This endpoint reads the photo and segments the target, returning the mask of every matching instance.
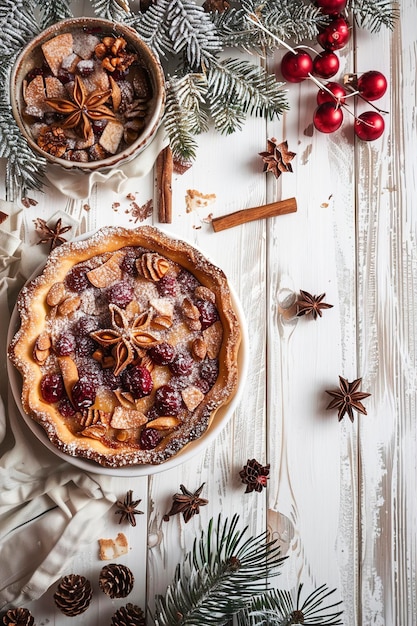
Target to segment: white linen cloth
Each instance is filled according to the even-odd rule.
[[[0,350],[0,556],[0,610],[13,606],[18,606],[39,598],[59,577],[68,572],[68,565],[75,552],[81,552],[98,539],[105,522],[107,512],[116,500],[115,487],[119,490],[124,479],[84,471],[64,461],[42,445],[24,422],[8,387],[6,361],[9,319],[20,288],[47,255],[40,246],[23,244],[24,232],[22,213],[15,205],[0,200],[0,208],[10,216],[7,222],[8,230],[0,228]],[[74,199],[87,199],[94,184],[105,185],[108,190],[122,193],[150,172],[158,154],[167,144],[165,129],[161,126],[150,145],[135,159],[106,173],[83,174],[51,166],[47,169],[47,179],[65,195]]]

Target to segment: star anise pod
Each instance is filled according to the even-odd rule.
[[[112,352],[115,359],[115,364],[114,373],[117,377],[134,359],[141,348],[150,348],[155,345],[158,341],[155,336],[145,330],[149,326],[150,316],[150,312],[143,312],[131,320],[125,311],[116,305],[112,303],[108,305],[111,314],[112,328],[98,330],[91,333],[90,336],[102,346],[108,348],[112,348]]]
[[[297,316],[310,315],[315,319],[322,316],[322,310],[332,308],[333,305],[322,302],[326,294],[324,293],[318,296],[310,294],[309,292],[300,289],[300,296],[297,301]]]
[[[277,139],[272,138],[267,140],[267,151],[259,153],[263,160],[264,164],[264,172],[272,172],[277,179],[285,172],[293,172],[292,167],[290,163],[297,154],[289,151],[287,141],[277,143]]]
[[[77,129],[86,141],[91,131],[91,121],[106,119],[111,120],[115,119],[115,114],[104,104],[109,98],[112,93],[112,89],[104,90],[95,90],[89,93],[85,85],[79,76],[76,74],[73,95],[73,101],[60,98],[48,98],[44,100],[49,106],[66,118],[60,125],[63,128],[73,128]]]
[[[133,500],[133,490],[128,490],[124,499],[125,500],[119,500],[115,503],[119,508],[115,512],[116,515],[120,515],[119,524],[126,521],[132,526],[136,526],[136,520],[135,516],[144,513],[136,508],[141,501],[141,499]]]
[[[249,493],[253,491],[261,492],[263,488],[265,488],[269,477],[270,465],[263,466],[255,459],[248,460],[247,463],[239,473],[243,483],[246,484],[246,488],[245,493]]]
[[[340,390],[328,391],[325,392],[333,398],[326,409],[338,409],[338,418],[340,422],[346,413],[347,414],[352,423],[354,421],[353,410],[366,415],[367,412],[361,401],[362,400],[370,396],[371,394],[358,391],[362,381],[361,377],[351,382],[339,375],[340,386]]]
[[[193,493],[186,489],[184,485],[180,485],[181,493],[176,493],[173,497],[173,503],[169,512],[164,517],[164,521],[168,521],[170,516],[182,513],[185,522],[187,523],[194,515],[199,514],[200,507],[208,504],[208,499],[199,498],[205,483],[204,483]]]
[[[34,222],[36,231],[41,238],[37,243],[42,244],[50,243],[50,251],[67,241],[62,235],[69,231],[73,227],[70,225],[66,226],[62,226],[62,220],[60,217],[56,222],[54,227],[49,227],[46,221],[38,217]]]

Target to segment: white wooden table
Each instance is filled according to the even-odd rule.
[[[177,564],[212,517],[238,515],[254,536],[268,528],[282,543],[282,553],[289,556],[275,585],[292,589],[303,581],[306,593],[324,583],[337,590],[334,598],[343,600],[344,626],[412,626],[417,623],[416,569],[417,455],[416,416],[417,352],[416,295],[417,291],[416,122],[417,5],[414,0],[402,0],[400,8],[401,18],[394,31],[371,35],[356,28],[349,47],[341,51],[341,73],[378,69],[386,75],[390,87],[378,105],[387,110],[385,135],[371,144],[354,140],[353,119],[346,115],[342,129],[332,135],[319,134],[311,125],[317,87],[308,82],[289,86],[290,111],[277,123],[251,118],[242,131],[226,138],[210,133],[200,137],[197,162],[185,174],[173,176],[173,222],[162,228],[193,243],[225,271],[243,303],[250,339],[249,371],[241,402],[231,421],[204,453],[173,469],[150,476],[120,481],[120,497],[130,488],[141,502],[136,528],[124,527],[131,548],[124,562],[135,572],[135,588],[128,600],[152,609],[155,593],[164,593]],[[45,194],[31,193],[39,205],[24,210],[28,233],[33,236],[33,218],[50,216],[60,208],[81,219],[81,233],[111,224],[133,225],[129,198],[95,188],[89,199],[71,203],[50,188]],[[215,216],[293,196],[298,200],[297,213],[214,233],[205,219],[210,212]],[[351,380],[362,376],[362,389],[373,395],[365,401],[368,414],[338,422],[336,412],[326,410],[329,399],[324,390],[337,388],[339,374]],[[203,494],[210,502],[187,525],[178,515],[166,523],[162,519],[181,483],[193,491],[205,482]],[[285,299],[302,289],[315,294],[326,293],[326,301],[334,305],[321,319],[286,319]],[[292,163],[294,172],[283,174],[278,180],[262,171],[261,153],[270,137],[288,141],[289,149],[298,154]],[[251,458],[272,466],[268,488],[261,493],[246,494],[238,473]],[[110,601],[101,594],[81,621],[89,626],[104,626],[121,601]],[[31,607],[39,624],[64,625],[70,621],[53,610],[52,590]],[[95,543],[88,554],[74,555],[73,570],[95,580],[102,566]],[[187,213],[185,203],[187,188],[216,194],[216,204]],[[154,177],[152,173],[130,191],[141,205],[154,195]],[[108,537],[121,530],[116,517],[109,515]],[[278,68],[279,54],[269,61]],[[158,224],[156,211],[148,223]],[[358,103],[357,113],[370,108]]]

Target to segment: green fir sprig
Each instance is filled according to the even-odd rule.
[[[235,514],[232,519],[223,521],[219,515],[216,525],[211,519],[207,531],[202,532],[199,541],[195,540],[192,550],[186,555],[183,563],[178,565],[173,579],[164,596],[157,596],[154,618],[155,626],[226,626],[235,617],[237,626],[289,626],[293,624],[303,624],[307,626],[341,626],[341,600],[328,604],[328,599],[336,590],[329,590],[326,585],[321,585],[302,600],[302,584],[293,592],[270,588],[270,578],[279,574],[279,569],[286,557],[280,557],[279,548],[275,540],[269,542],[267,534],[263,533],[256,537],[247,537],[247,528],[238,530],[239,516]]]
[[[328,20],[313,3],[302,0],[281,0],[277,2],[261,0],[236,0],[231,8],[224,13],[208,13],[194,0],[159,0],[141,12],[141,4],[134,11],[129,0],[91,0],[91,8],[96,16],[130,24],[160,57],[166,73],[167,98],[164,120],[175,159],[190,163],[196,158],[197,136],[211,126],[221,133],[230,134],[241,128],[249,114],[259,115],[269,119],[278,118],[288,107],[283,84],[277,82],[274,75],[268,75],[256,59],[252,62],[223,57],[225,48],[245,50],[264,57],[278,46],[277,40],[290,41],[294,44],[314,40],[320,26]],[[72,15],[70,0],[3,0],[0,4],[0,61],[2,84],[0,91],[0,156],[7,158],[8,179],[20,184],[24,190],[41,187],[45,160],[32,152],[21,135],[14,120],[9,101],[10,73],[16,57],[24,45],[46,27]],[[392,28],[398,15],[390,0],[348,0],[346,12],[362,27],[375,33],[383,27]],[[253,12],[273,37],[246,19]]]
[[[249,605],[254,595],[258,596],[264,592],[268,585],[267,578],[277,575],[284,558],[280,557],[279,547],[275,541],[268,541],[265,532],[255,538],[246,536],[247,529],[238,530],[239,515],[234,515],[232,519],[223,522],[220,515],[216,524],[212,519],[209,523],[207,531],[202,532],[199,541],[195,540],[192,551],[187,554],[183,563],[178,565],[174,578],[165,595],[156,597],[156,608],[154,618],[156,626],[189,625],[226,625],[232,617]]]

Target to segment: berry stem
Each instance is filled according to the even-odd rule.
[[[378,107],[372,102],[368,100],[357,90],[354,90],[350,91],[349,96],[356,96],[358,97],[369,105],[380,114],[388,114],[389,112],[382,109]],[[348,89],[349,85],[345,85],[347,86]]]

